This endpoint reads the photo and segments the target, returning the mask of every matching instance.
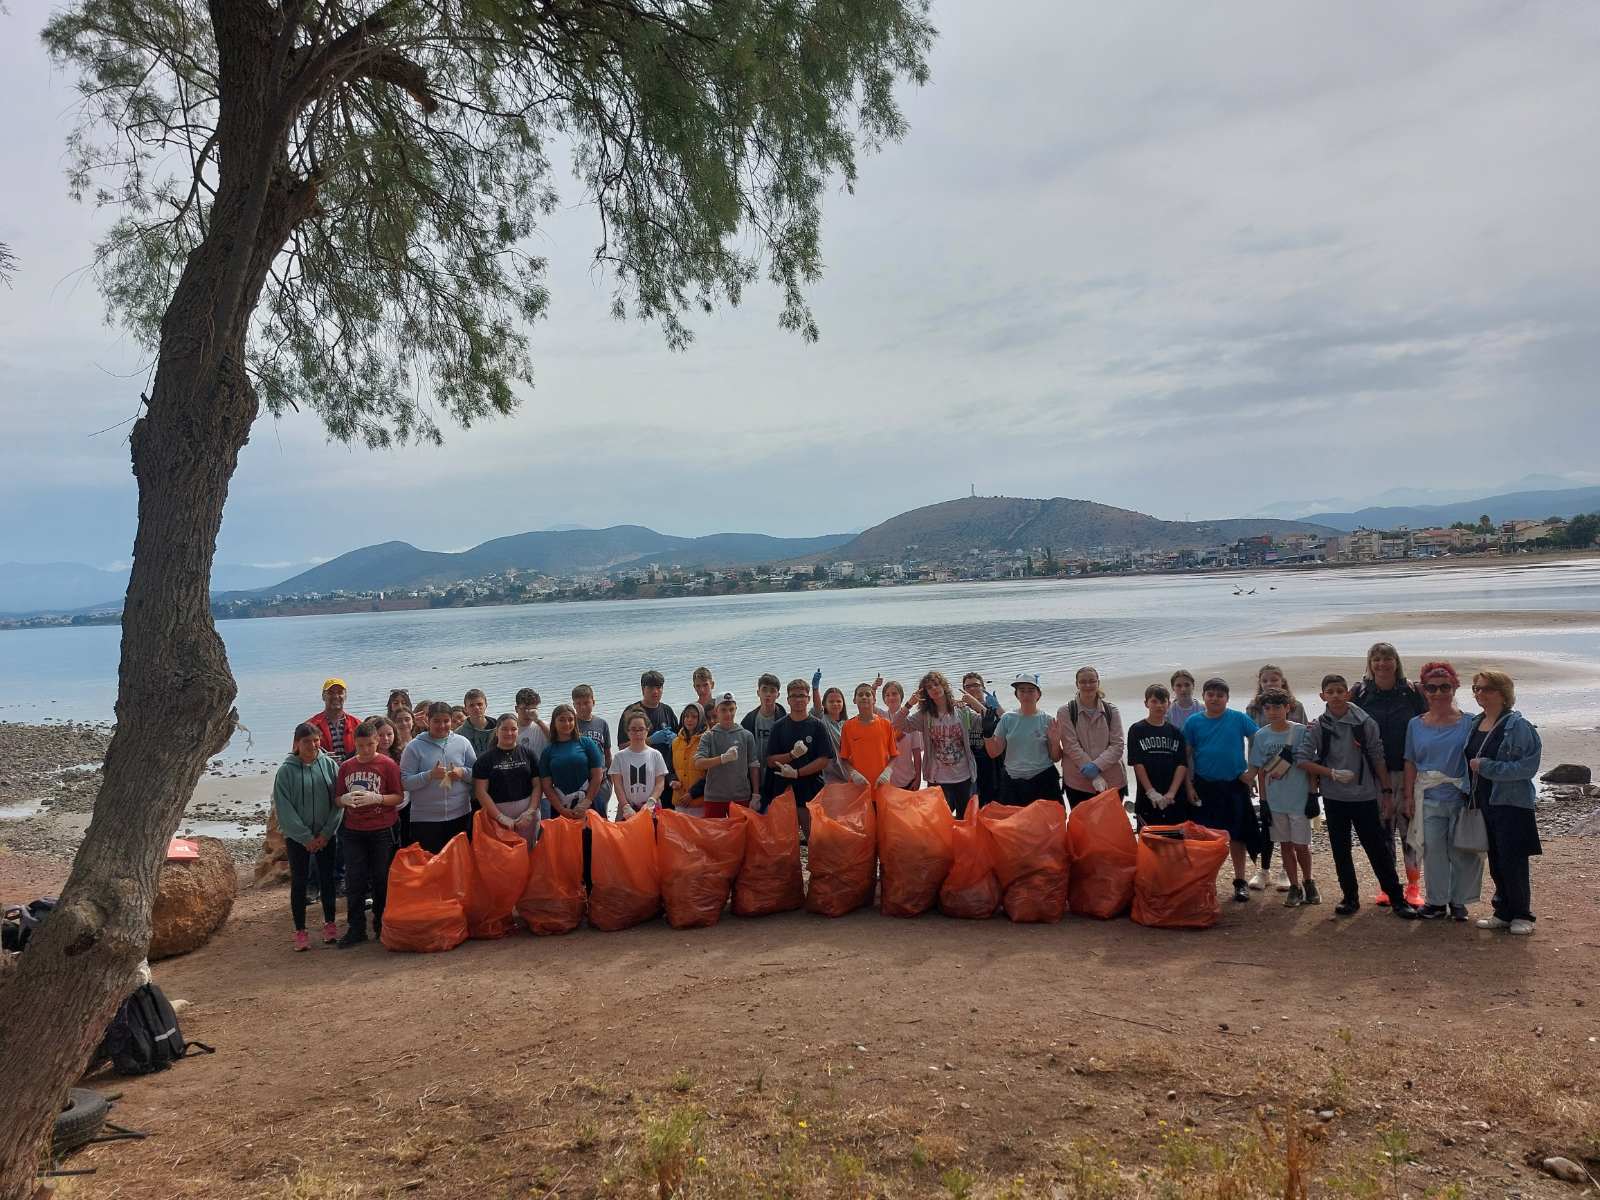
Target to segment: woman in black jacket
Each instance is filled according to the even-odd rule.
[[[1365,677],[1350,691],[1350,702],[1365,712],[1378,726],[1383,744],[1385,764],[1393,779],[1399,780],[1404,769],[1407,726],[1412,718],[1426,712],[1427,704],[1420,690],[1405,678],[1401,661],[1396,648],[1388,642],[1377,642],[1368,651]],[[1405,877],[1404,895],[1407,902],[1417,907],[1422,904],[1420,858],[1408,840],[1410,822],[1406,816],[1405,797],[1390,792],[1380,798],[1391,849],[1397,834],[1402,847]],[[1388,897],[1380,892],[1375,902],[1380,905],[1388,904]]]

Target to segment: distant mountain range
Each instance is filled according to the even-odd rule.
[[[547,530],[500,537],[458,553],[425,551],[399,540],[353,550],[274,585],[253,589],[259,595],[366,590],[395,590],[450,583],[510,569],[556,574],[620,569],[653,561],[672,562],[684,567],[713,568],[790,560],[826,551],[850,540],[844,533],[808,538],[783,538],[760,534],[722,533],[690,538],[667,535],[642,526],[628,525],[599,529]]]
[[[73,562],[34,563],[0,562],[0,614],[21,615],[40,613],[72,612],[92,608],[114,608],[120,605],[126,591],[129,575],[128,569],[108,570]],[[282,576],[282,568],[219,563],[213,567],[212,593],[261,587]]]
[[[914,509],[873,527],[826,555],[829,560],[870,562],[897,561],[909,553],[924,559],[953,558],[972,551],[1048,548],[1058,556],[1080,555],[1102,548],[1142,548],[1172,550],[1203,547],[1267,533],[1308,532],[1330,534],[1337,530],[1310,522],[1251,518],[1196,522],[1166,521],[1130,510],[1084,500],[1061,498],[968,497]]]
[[[1368,507],[1351,512],[1322,512],[1294,520],[1259,517],[1192,522],[1169,521],[1088,500],[970,497],[922,507],[861,531],[801,539],[729,532],[692,538],[668,535],[635,524],[600,529],[561,527],[498,538],[457,553],[425,551],[400,540],[362,547],[277,582],[273,568],[217,563],[212,580],[213,596],[271,595],[344,590],[396,590],[458,581],[512,568],[551,574],[614,570],[655,561],[690,568],[715,568],[806,560],[878,562],[898,560],[910,552],[926,559],[957,556],[969,551],[1045,547],[1064,557],[1103,548],[1183,549],[1204,547],[1270,532],[1346,532],[1362,526],[1385,529],[1476,521],[1486,512],[1495,522],[1600,511],[1600,486],[1511,492],[1452,503]],[[11,563],[0,563],[0,615],[74,612],[120,604],[129,573],[74,563]]]
[[[1346,532],[1360,527],[1388,530],[1404,525],[1413,528],[1450,524],[1457,521],[1476,522],[1486,513],[1495,522],[1510,520],[1536,520],[1551,516],[1569,518],[1580,513],[1600,511],[1600,487],[1515,492],[1445,504],[1402,506],[1369,507],[1352,512],[1317,513],[1305,519]]]

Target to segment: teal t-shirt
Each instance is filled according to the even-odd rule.
[[[1266,780],[1266,800],[1269,810],[1275,813],[1304,815],[1309,792],[1309,778],[1299,766],[1292,766],[1284,777]],[[1249,755],[1249,766],[1259,768],[1266,767],[1275,759],[1281,757],[1280,752],[1286,745],[1293,752],[1299,743],[1304,727],[1291,721],[1287,730],[1279,734],[1266,725],[1260,726],[1251,744]]]
[[[1014,710],[1001,716],[996,731],[996,735],[1005,739],[1004,765],[1007,774],[1014,779],[1025,779],[1041,773],[1052,765],[1049,756],[1047,734],[1050,718],[1044,711],[1026,715]]]

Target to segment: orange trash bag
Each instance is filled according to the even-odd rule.
[[[987,839],[978,824],[979,804],[969,801],[962,819],[954,823],[952,833],[953,864],[939,891],[939,908],[946,916],[966,919],[989,919],[1000,906],[1001,892]]]
[[[1215,924],[1221,914],[1216,892],[1216,875],[1229,856],[1230,842],[1228,833],[1190,822],[1175,826],[1146,826],[1138,836],[1137,861],[1132,919],[1142,925],[1163,928],[1207,928]]]
[[[870,791],[859,784],[830,783],[808,804],[811,820],[808,854],[809,878],[804,905],[808,911],[831,917],[840,917],[872,903],[877,881],[876,817]]]
[[[1038,799],[1023,808],[993,803],[980,809],[979,823],[988,841],[1002,895],[1002,904],[1009,918],[1017,922],[1053,922],[1062,919],[1067,909],[1069,885],[1069,864],[1064,826],[1066,817],[1062,803]]]
[[[465,905],[470,890],[472,868],[470,844],[465,833],[455,835],[438,855],[431,855],[420,846],[412,845],[398,851],[391,863],[381,941],[391,951],[434,952],[452,949],[468,938],[468,928]]]
[[[527,883],[516,905],[516,913],[536,936],[568,933],[579,925],[585,912],[586,896],[583,884],[583,845],[585,822],[557,816],[542,821],[540,835],[530,854]]]
[[[472,882],[466,906],[470,938],[482,939],[503,937],[514,929],[514,908],[527,882],[529,866],[528,846],[522,835],[504,827],[481,809],[473,815],[473,834],[471,842]]]
[[[954,861],[953,833],[954,821],[942,790],[935,786],[914,793],[886,785],[876,790],[879,856],[882,863],[882,886],[879,909],[885,916],[910,917],[918,916],[933,905]]]
[[[1070,910],[1075,914],[1103,919],[1113,918],[1127,911],[1133,900],[1137,853],[1137,841],[1118,792],[1109,790],[1079,804],[1068,815],[1066,834],[1071,859],[1069,897]]]
[[[736,819],[697,817],[671,810],[659,810],[656,815],[657,860],[659,865],[662,897],[668,921],[675,929],[716,925],[724,909],[743,860],[747,830],[744,822]]]
[[[591,926],[601,930],[618,931],[652,919],[661,911],[661,893],[652,814],[648,811],[637,812],[625,821],[613,822],[590,810],[586,817],[591,839],[591,886],[588,911]]]
[[[741,805],[730,806],[730,818],[744,822],[747,830],[744,859],[734,889],[733,911],[740,916],[768,915],[800,908],[804,899],[797,810],[792,791],[786,791],[771,802],[766,814],[758,814]]]

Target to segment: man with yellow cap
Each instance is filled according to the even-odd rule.
[[[337,763],[342,763],[355,753],[354,737],[358,720],[344,711],[348,687],[342,678],[329,677],[322,684],[323,710],[307,719],[307,723],[315,726],[320,734],[322,747]]]

